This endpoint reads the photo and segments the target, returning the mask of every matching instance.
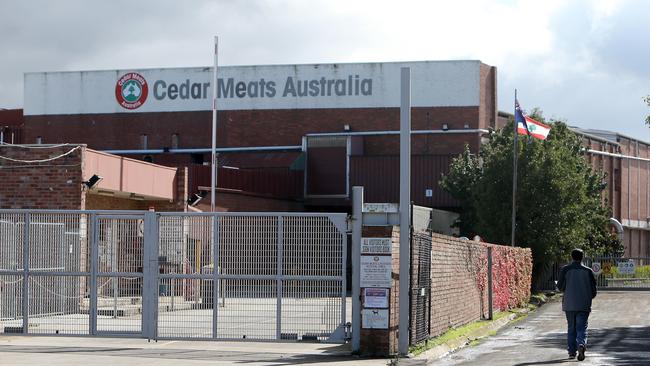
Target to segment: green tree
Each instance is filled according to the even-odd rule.
[[[532,248],[535,276],[548,265],[558,260],[565,260],[572,248],[581,247],[590,255],[614,254],[621,250],[620,244],[609,228],[610,211],[602,195],[606,186],[603,173],[594,171],[584,157],[583,148],[580,137],[573,133],[563,121],[550,122],[552,129],[547,140],[542,141],[519,135],[516,228],[516,244]],[[452,162],[449,174],[441,179],[441,186],[460,202],[462,210],[458,224],[461,234],[470,237],[477,234],[489,242],[509,244],[511,232],[513,154],[513,120],[506,127],[490,134],[488,143],[483,146],[478,156],[471,154],[468,148]],[[534,109],[530,116],[537,120],[544,121],[541,111]]]
[[[649,106],[650,106],[650,95],[647,96],[643,98],[643,99],[645,103]],[[645,123],[650,126],[650,115],[648,115],[645,120]]]

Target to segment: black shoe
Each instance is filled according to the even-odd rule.
[[[574,353],[570,353],[568,357],[570,360],[571,358],[571,360],[576,358],[576,354]]]
[[[586,349],[585,345],[581,344],[578,347],[578,355],[577,357],[578,361],[583,361],[585,358],[585,353]]]

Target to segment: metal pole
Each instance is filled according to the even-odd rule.
[[[493,287],[493,274],[492,270],[493,264],[492,252],[492,247],[487,247],[487,269],[488,303],[488,319],[491,320],[493,319],[493,290],[492,285]]]
[[[283,226],[284,222],[283,216],[278,216],[277,219],[278,231],[277,236],[277,282],[276,293],[277,297],[276,312],[276,339],[278,340],[282,339],[282,309],[283,287],[283,282],[282,278],[283,274],[283,257],[284,253],[283,242],[284,230]]]
[[[400,200],[399,204],[400,218],[399,279],[399,336],[398,345],[399,353],[403,355],[407,355],[409,350],[409,296],[408,296],[410,284],[410,240],[409,236],[410,214],[410,158],[411,151],[410,147],[411,111],[411,70],[407,66],[401,69],[401,96],[400,119]]]
[[[218,37],[214,36],[214,57],[213,80],[213,94],[212,117],[212,130],[211,173],[211,212],[215,212],[215,199],[217,180],[217,167],[216,148],[217,126],[217,102],[218,92],[217,77],[218,55]]]
[[[351,245],[352,285],[352,352],[359,352],[360,348],[361,315],[360,286],[360,254],[362,226],[363,222],[362,217],[363,197],[364,191],[364,187],[355,186],[352,190],[352,241]]]
[[[23,334],[27,334],[29,325],[29,278],[30,264],[29,260],[30,246],[30,214],[25,212],[24,216],[23,239],[23,284],[22,291],[23,289],[22,298],[22,324],[23,328],[22,330]]]
[[[516,199],[517,177],[517,170],[518,148],[518,127],[516,105],[515,107],[515,116],[513,132],[514,133],[513,154],[513,173],[512,196],[512,205],[511,228],[511,246],[515,246],[516,217]],[[515,104],[517,104],[517,91],[515,88]]]

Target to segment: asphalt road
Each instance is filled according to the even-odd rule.
[[[449,365],[514,365],[518,366],[567,364],[577,362],[576,360],[568,360],[566,348],[566,321],[559,302],[545,305],[525,320],[503,330],[495,336],[488,338],[478,345],[465,348],[431,364],[438,366]],[[578,363],[582,365],[650,365],[650,291],[607,292],[601,291],[594,301],[591,315],[589,319],[588,347],[586,360]]]

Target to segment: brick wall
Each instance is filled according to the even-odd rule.
[[[82,158],[85,145],[70,145],[55,147],[48,147],[30,148],[4,145],[0,147],[0,156],[14,160],[0,159],[0,208],[63,209],[84,209],[84,195],[82,191]],[[51,159],[69,152],[69,154],[50,161],[34,162],[30,161]]]
[[[522,305],[530,296],[530,286],[532,267],[532,258],[530,249],[509,247],[469,241],[434,233],[432,235],[431,284],[431,313],[430,317],[431,327],[430,336],[435,337],[453,328],[484,318],[488,317],[487,264],[487,248],[491,246],[493,250],[493,273],[494,307],[495,311]]]
[[[24,142],[33,144],[38,136],[43,137],[43,143],[82,142],[94,149],[142,149],[141,135],[148,135],[148,149],[171,147],[172,134],[179,134],[179,148],[210,147],[211,111],[193,112],[131,113],[43,116],[25,116]],[[349,125],[353,131],[399,130],[399,108],[343,108],[339,109],[259,110],[219,111],[218,145],[223,147],[289,145],[300,145],[305,133],[330,132],[342,132],[345,124]],[[486,128],[492,124],[487,115],[480,121],[478,106],[470,107],[421,107],[412,109],[412,129],[440,129],[445,122],[450,129],[462,129],[466,124],[471,128]],[[369,149],[371,153],[377,148],[382,151],[382,146],[369,142]],[[432,149],[438,144],[430,143]]]

